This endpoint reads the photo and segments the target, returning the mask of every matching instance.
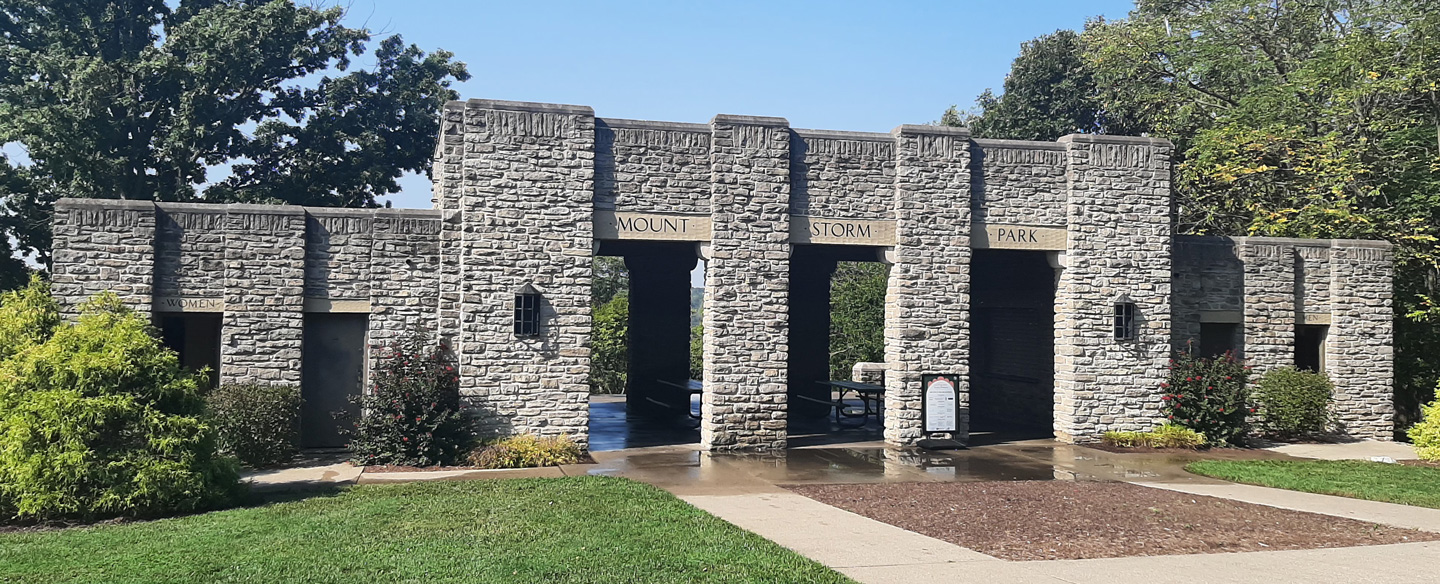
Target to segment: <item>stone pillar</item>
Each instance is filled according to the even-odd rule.
[[[1294,365],[1297,309],[1296,302],[1296,259],[1293,246],[1283,245],[1278,241],[1261,238],[1241,238],[1237,240],[1236,253],[1243,262],[1243,323],[1241,355],[1252,368],[1251,377],[1253,382],[1270,369]]]
[[[1170,143],[1155,139],[1071,134],[1058,140],[1067,147],[1067,250],[1055,301],[1055,436],[1062,441],[1091,442],[1108,430],[1145,430],[1158,422],[1160,384],[1166,381],[1171,344],[1171,242]],[[1135,303],[1139,337],[1133,340],[1116,340],[1114,333],[1114,304],[1123,298]]]
[[[788,376],[790,401],[790,420],[823,419],[831,410],[825,405],[802,399],[792,399],[798,395],[829,401],[831,393],[830,388],[817,382],[829,380],[830,292],[831,280],[838,263],[815,246],[795,246],[790,268],[789,308],[790,312]]]
[[[1331,243],[1330,264],[1331,324],[1326,342],[1326,371],[1335,386],[1332,412],[1336,429],[1353,436],[1388,441],[1394,438],[1393,287],[1393,252],[1388,242],[1337,240]]]
[[[125,305],[143,314],[150,314],[155,261],[156,209],[153,203],[146,201],[64,199],[55,203],[54,213],[51,285],[52,291],[63,311],[73,315],[78,305],[105,291],[114,292]]]
[[[905,124],[892,132],[896,143],[895,211],[897,244],[894,251],[886,298],[885,351],[886,359],[885,440],[892,444],[913,444],[924,436],[921,424],[922,374],[950,374],[958,378],[959,408],[957,440],[968,440],[969,410],[969,325],[970,283],[969,278],[971,213],[968,129]]]
[[[441,276],[439,248],[440,216],[439,211],[402,209],[374,209],[373,248],[370,259],[371,293],[369,297],[372,315],[369,321],[369,340],[372,347],[401,343],[413,333],[424,330],[432,334],[436,333],[439,280]]]
[[[590,107],[472,99],[461,106],[447,104],[441,141],[440,193],[443,221],[440,315],[442,324],[459,324],[455,342],[460,364],[462,401],[485,434],[493,436],[520,433],[569,436],[584,445],[588,440],[588,374],[590,361],[592,225],[595,123]],[[515,294],[528,285],[541,291],[540,335],[515,335]]]
[[[789,123],[782,118],[718,115],[711,121],[711,207],[712,227],[711,254],[706,271],[704,331],[704,396],[701,425],[701,446],[707,450],[778,450],[786,447],[789,256]]]
[[[627,416],[668,417],[686,416],[690,409],[690,394],[660,380],[684,386],[689,379],[690,297],[690,273],[696,262],[693,243],[667,244],[654,243],[649,246],[656,249],[625,254],[625,261],[630,280],[629,297],[630,301],[626,408]]]
[[[225,229],[225,311],[223,315],[220,378],[227,382],[300,383],[302,357],[306,215],[302,207],[238,204],[228,206]]]

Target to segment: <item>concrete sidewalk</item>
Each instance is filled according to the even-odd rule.
[[[1419,458],[1410,444],[1398,442],[1364,440],[1353,442],[1314,444],[1303,443],[1293,444],[1282,444],[1263,448],[1269,451],[1294,457],[1327,460],[1369,460],[1375,457],[1385,457],[1395,460],[1411,460]]]
[[[1138,485],[1193,494],[1202,495],[1292,510],[1352,519],[1391,526],[1440,533],[1440,509],[1436,509],[1295,491],[1267,487],[1230,483],[1213,484],[1133,482]]]

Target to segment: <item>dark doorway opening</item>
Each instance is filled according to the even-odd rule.
[[[1318,372],[1324,371],[1325,365],[1324,361],[1325,345],[1328,334],[1328,325],[1297,325],[1296,330],[1295,357],[1295,367],[1299,370]]]
[[[596,320],[592,334],[592,360],[590,414],[590,449],[594,451],[698,443],[702,376],[693,356],[692,286],[691,275],[698,262],[695,242],[631,241],[604,241],[599,248],[592,298]],[[621,258],[622,263],[606,258]]]
[[[302,349],[302,379],[301,444],[308,448],[333,448],[346,446],[343,424],[336,414],[343,412],[342,419],[353,420],[359,416],[358,405],[351,400],[363,389],[365,373],[365,351],[367,339],[368,315],[344,313],[311,313],[305,315]]]
[[[221,330],[223,315],[219,313],[159,313],[155,318],[156,325],[161,334],[162,343],[168,348],[176,352],[183,367],[196,371],[209,368],[209,388],[218,386],[220,362]]]
[[[1042,438],[1053,436],[1054,384],[1054,305],[1055,273],[1044,251],[998,250],[975,250],[971,266],[971,372],[970,395],[971,434],[995,434],[1006,439]],[[979,436],[980,441],[990,441],[997,437]]]
[[[852,381],[851,367],[858,361],[883,361],[884,298],[888,271],[879,261],[881,251],[877,247],[836,245],[795,245],[790,260],[787,420],[791,446],[802,446],[877,440],[883,436],[883,393],[846,387],[842,382]]]

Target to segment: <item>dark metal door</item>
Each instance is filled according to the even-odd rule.
[[[352,425],[359,412],[359,407],[351,402],[351,397],[359,394],[363,386],[367,324],[367,314],[305,314],[302,360],[302,399],[301,442],[305,448],[344,447],[348,439],[341,433],[343,427]],[[336,412],[344,412],[349,415],[342,419],[336,419]]]

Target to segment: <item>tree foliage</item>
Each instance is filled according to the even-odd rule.
[[[872,262],[840,262],[831,281],[830,360],[830,374],[832,379],[850,379],[853,365],[858,362],[884,362],[884,310],[888,279],[888,265]]]
[[[629,299],[627,294],[622,293],[594,308],[592,322],[592,355],[590,373],[591,393],[617,394],[625,392],[628,375],[628,345]]]
[[[1396,244],[1395,285],[1398,422],[1414,421],[1440,373],[1440,125],[1440,13],[1423,0],[1317,0],[1302,2],[1263,0],[1142,0],[1126,19],[1091,21],[1075,43],[1095,91],[1093,101],[1071,100],[1083,112],[1003,105],[1013,95],[1021,105],[1038,102],[1033,96],[1063,98],[1085,77],[1036,74],[1061,68],[1036,66],[1039,54],[1049,63],[1063,63],[1062,51],[1036,51],[1035,46],[1057,42],[1052,34],[1027,45],[1006,83],[1006,91],[971,124],[1005,130],[989,137],[1050,139],[1050,134],[1021,133],[1028,125],[1007,118],[1050,115],[1066,121],[1085,119],[1083,109],[1120,124],[1099,124],[1095,132],[1147,133],[1176,143],[1175,193],[1181,232],[1199,234],[1384,239]]]
[[[368,30],[342,26],[343,9],[300,5],[288,0],[0,0],[0,143],[21,146],[32,163],[22,167],[0,160],[0,196],[5,198],[0,226],[26,250],[48,261],[50,204],[59,197],[265,202],[328,206],[374,206],[376,197],[400,190],[396,180],[405,172],[427,171],[438,131],[438,111],[445,101],[456,97],[450,81],[468,79],[467,69],[444,50],[428,54],[392,35],[367,56]],[[233,163],[231,176],[215,182],[207,181],[207,168]],[[372,68],[352,70],[353,59],[364,56],[374,60]]]

